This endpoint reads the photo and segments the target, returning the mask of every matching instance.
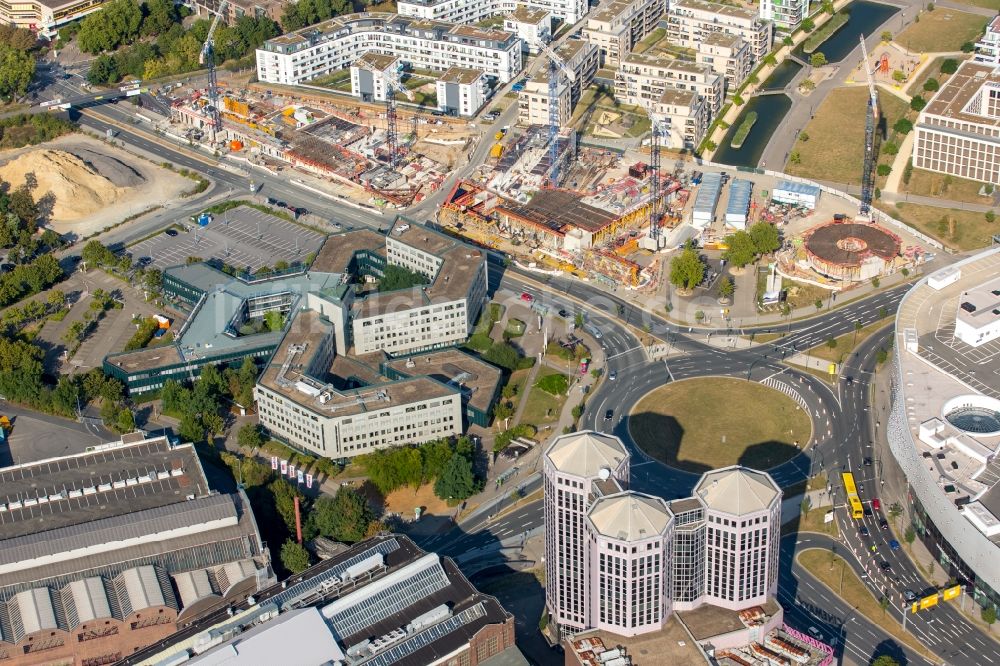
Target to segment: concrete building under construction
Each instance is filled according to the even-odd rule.
[[[854,282],[871,279],[891,272],[900,253],[901,241],[899,237],[884,228],[871,224],[829,222],[813,228],[804,236],[804,246],[808,262],[811,268],[822,275],[843,281]]]

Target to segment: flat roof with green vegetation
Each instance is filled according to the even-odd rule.
[[[864,153],[865,118],[867,113],[868,90],[865,86],[833,89],[822,103],[794,146],[785,169],[787,173],[807,178],[844,183],[860,184]],[[880,90],[878,96],[882,114],[887,128],[891,128],[897,120],[905,116],[909,108],[906,102],[889,93]],[[803,140],[802,134],[807,136],[809,140]]]
[[[643,451],[670,466],[696,473],[740,463],[756,469],[769,469],[792,458],[800,452],[795,443],[804,446],[811,439],[812,425],[809,416],[789,396],[756,382],[726,377],[712,377],[684,380],[654,389],[639,401],[629,416],[628,425],[631,436]]]
[[[988,17],[947,8],[938,7],[932,12],[921,12],[919,21],[912,24],[895,37],[895,41],[913,52],[951,52],[960,50],[963,44],[970,42],[974,43],[983,33],[985,25],[989,21]]]

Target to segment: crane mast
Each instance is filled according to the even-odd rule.
[[[871,206],[874,195],[877,152],[879,113],[877,96],[863,34],[860,38],[863,59],[862,66],[866,74],[869,96],[867,107],[865,130],[865,145],[861,189],[861,197],[859,209],[859,215],[863,217],[871,217]]]
[[[214,56],[214,34],[220,22],[224,11],[228,4],[228,0],[222,0],[215,11],[215,15],[207,35],[199,57],[200,64],[206,66],[208,71],[208,84],[207,88],[208,106],[207,111],[212,125],[211,132],[211,140],[213,144],[217,141],[217,135],[221,128],[221,115],[219,111],[217,77]]]
[[[547,57],[549,62],[548,75],[548,114],[549,118],[548,141],[550,168],[550,184],[554,187],[558,187],[560,172],[558,142],[558,135],[560,127],[559,116],[559,94],[560,72],[565,74],[571,84],[575,79],[575,74],[555,52],[551,47],[536,41],[535,45],[543,55]]]

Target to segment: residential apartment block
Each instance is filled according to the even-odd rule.
[[[398,80],[401,63],[398,57],[369,51],[365,53],[350,66],[352,95],[366,102],[386,101],[389,85],[395,85]]]
[[[973,60],[987,65],[1000,66],[1000,14],[992,19],[986,27],[984,35],[976,42]]]
[[[710,121],[722,107],[725,94],[725,79],[708,65],[670,58],[649,56],[642,54],[630,54],[622,60],[615,77],[615,99],[621,103],[649,108],[650,104],[658,101],[667,90],[690,91],[703,98]]]
[[[657,23],[665,12],[664,0],[615,0],[602,6],[587,18],[586,24],[582,32],[583,38],[598,47],[603,66],[616,67],[624,57],[631,52],[637,43],[656,28]]]
[[[558,108],[559,126],[565,126],[571,118],[573,109],[587,87],[592,83],[599,67],[599,53],[596,46],[586,41],[572,39],[565,42],[554,50],[573,76],[568,76],[564,70],[559,73],[559,97]],[[549,124],[549,71],[545,69],[538,72],[526,83],[525,87],[518,95],[518,123],[522,125]]]
[[[444,72],[453,67],[479,70],[500,82],[508,82],[518,74],[523,66],[520,40],[510,33],[432,20],[421,20],[397,14],[375,12],[341,16],[269,40],[256,51],[258,79],[263,82],[295,85],[349,67],[362,54],[369,51],[397,57],[408,66]]]
[[[417,17],[422,19],[460,23],[474,23],[495,15],[513,12],[521,5],[529,9],[545,11],[568,24],[575,24],[585,16],[588,10],[588,0],[398,0],[397,9],[400,15]]]
[[[808,17],[809,7],[809,0],[760,0],[760,15],[763,20],[772,21],[775,26],[790,30],[797,28],[801,21]]]
[[[706,134],[709,123],[709,115],[706,99],[691,91],[667,89],[651,107],[651,117],[657,122],[660,133],[660,145],[676,149],[693,149],[699,145]]]
[[[551,618],[565,632],[574,633],[597,629],[625,637],[660,631],[673,612],[692,610],[707,604],[734,612],[772,603],[777,590],[781,490],[766,473],[735,466],[705,473],[696,485],[693,497],[670,502],[628,490],[629,454],[618,437],[589,431],[561,435],[545,450],[543,474],[546,582],[546,603]]]
[[[449,115],[472,117],[485,103],[488,95],[486,75],[480,70],[452,67],[439,77],[436,83],[437,109]]]
[[[1000,184],[1000,70],[996,66],[980,62],[968,61],[963,63],[935,95],[919,115],[916,123],[913,163],[916,167],[986,183]]]
[[[752,66],[760,61],[770,50],[773,36],[773,24],[767,20],[763,20],[758,12],[749,9],[702,0],[677,0],[670,3],[667,21],[667,37],[678,45],[700,51],[701,45],[710,34],[719,32],[741,37],[748,45]]]
[[[750,73],[752,66],[749,44],[741,36],[720,32],[713,32],[704,37],[699,47],[697,58],[697,62],[710,66],[716,73],[724,76],[728,88],[735,88],[745,80]]]
[[[504,18],[504,30],[518,36],[522,41],[522,49],[526,52],[536,56],[540,51],[540,45],[550,44],[552,37],[552,15],[550,11],[542,9],[535,9],[519,4],[513,11],[506,14]]]

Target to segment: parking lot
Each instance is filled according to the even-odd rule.
[[[241,206],[214,216],[209,224],[203,227],[192,221],[184,221],[185,231],[165,232],[130,247],[133,260],[138,262],[149,256],[148,264],[161,269],[171,266],[185,264],[190,256],[204,259],[215,258],[238,268],[248,268],[253,272],[264,266],[271,266],[281,260],[292,263],[319,249],[325,236],[299,225],[245,206]]]

